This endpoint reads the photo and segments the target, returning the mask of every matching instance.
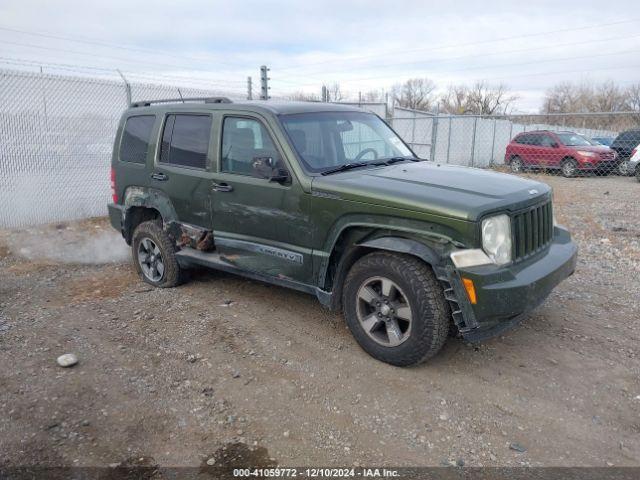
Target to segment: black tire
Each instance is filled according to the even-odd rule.
[[[132,242],[132,252],[133,262],[136,269],[142,280],[156,287],[165,288],[175,287],[181,283],[182,273],[175,256],[176,247],[174,243],[158,223],[157,221],[147,221],[138,225],[133,233]],[[159,251],[159,257],[163,265],[162,273],[158,279],[151,278],[143,269],[141,258],[141,244],[145,239],[149,240],[156,246]]]
[[[343,311],[348,326],[360,346],[374,358],[396,366],[408,366],[420,363],[434,356],[443,346],[448,336],[451,319],[448,305],[445,300],[443,291],[430,267],[419,259],[408,255],[385,252],[374,252],[363,257],[355,263],[346,277],[343,292]],[[388,279],[399,288],[398,292],[406,301],[411,314],[410,328],[405,332],[406,338],[398,345],[386,346],[375,341],[365,330],[359,316],[362,299],[359,294],[369,281],[375,281],[376,278]],[[385,331],[385,324],[382,320],[380,331]],[[373,306],[367,303],[367,307]]]
[[[635,170],[635,176],[637,181],[640,182],[640,164],[637,164]]]
[[[617,166],[616,173],[620,176],[628,176],[630,175],[629,168],[629,160],[627,159],[628,160],[623,160],[619,162]]]
[[[514,156],[510,161],[509,163],[510,169],[512,173],[521,173],[525,171],[525,169],[524,164],[519,156]]]
[[[564,159],[561,165],[561,171],[562,175],[566,178],[572,178],[576,176],[578,169],[577,163],[574,158]]]

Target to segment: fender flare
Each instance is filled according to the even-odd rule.
[[[438,253],[435,249],[421,242],[412,239],[388,235],[372,239],[356,242],[353,246],[366,249],[387,251],[391,252],[408,254],[419,258],[432,267],[437,277],[441,277],[446,274],[442,255]],[[338,281],[334,286],[333,290],[329,292],[319,290],[318,297],[322,304],[335,311],[339,310],[341,299],[343,285]],[[340,281],[346,276],[349,266],[341,261],[336,276]],[[348,255],[342,259],[348,258]],[[350,264],[353,262],[346,262]]]
[[[131,212],[133,208],[140,207],[156,210],[160,215],[164,225],[177,220],[177,215],[169,197],[165,193],[155,189],[145,187],[131,186],[126,189],[123,204],[124,204],[122,221],[123,235],[126,238],[130,234],[132,217]]]
[[[357,244],[358,246],[371,248],[399,253],[403,253],[415,256],[423,260],[434,268],[438,267],[442,262],[441,256],[432,248],[422,243],[415,240],[400,237],[388,236],[378,238],[362,242]]]

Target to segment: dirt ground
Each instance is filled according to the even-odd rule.
[[[451,337],[438,357],[419,367],[400,369],[376,361],[359,349],[340,316],[325,312],[312,296],[215,272],[194,271],[191,282],[175,289],[152,289],[136,277],[123,242],[103,219],[0,234],[0,465],[44,464],[93,466],[135,462],[163,466],[202,465],[226,451],[239,452],[252,466],[279,465],[346,466],[417,466],[456,463],[471,466],[637,466],[640,462],[639,298],[640,260],[640,185],[634,179],[617,177],[565,179],[557,176],[530,175],[554,186],[556,217],[571,229],[581,249],[578,269],[518,329],[476,346]],[[60,369],[55,358],[68,352],[78,355],[79,363],[74,368]]]

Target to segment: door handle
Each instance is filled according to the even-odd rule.
[[[151,178],[158,181],[166,181],[168,180],[168,176],[165,174],[161,172],[160,173],[156,172],[151,174]]]
[[[217,183],[213,182],[212,187],[213,190],[219,192],[230,192],[234,189],[233,188],[232,186],[226,183]]]

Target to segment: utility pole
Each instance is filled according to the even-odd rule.
[[[261,94],[260,98],[263,100],[267,100],[270,98],[269,93],[270,88],[268,84],[269,80],[268,73],[271,70],[265,65],[260,66],[261,80]]]
[[[324,84],[322,87],[322,102],[328,102],[329,100],[329,96],[327,87]]]
[[[253,77],[249,76],[247,78],[247,100],[252,100],[252,78]]]

